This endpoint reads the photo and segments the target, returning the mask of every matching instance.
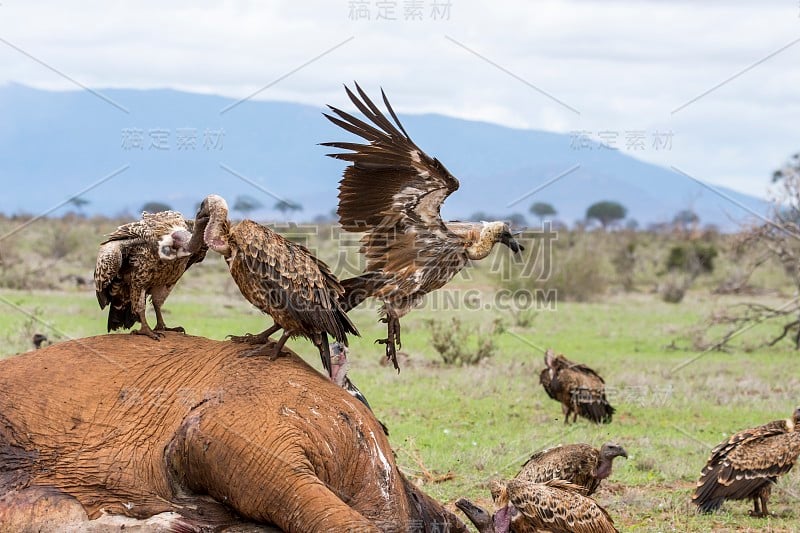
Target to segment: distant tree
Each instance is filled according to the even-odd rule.
[[[242,213],[242,215],[246,217],[252,211],[262,208],[263,204],[257,199],[247,195],[237,196],[233,206],[233,210]]]
[[[783,167],[773,172],[772,179],[773,184],[787,177],[795,177],[800,176],[800,152],[799,152],[790,157]]]
[[[82,213],[84,206],[89,205],[90,201],[78,196],[76,196],[69,199],[68,203],[75,207],[78,211]]]
[[[287,212],[300,211],[303,209],[302,205],[298,203],[285,200],[280,200],[274,205],[274,209],[280,211],[284,216]]]
[[[142,206],[141,211],[145,211],[151,213],[155,213],[172,210],[171,206],[165,203],[157,201],[149,201]]]
[[[682,228],[686,229],[697,224],[700,220],[698,215],[693,211],[689,209],[683,209],[677,213],[673,219],[673,224]]]
[[[587,209],[586,216],[587,220],[597,220],[605,230],[609,226],[625,218],[627,213],[627,209],[619,203],[612,201],[601,201],[592,205]]]
[[[557,214],[556,210],[551,204],[544,202],[534,202],[530,207],[529,212],[540,218],[540,222],[544,220],[544,218],[549,216],[551,217]]]
[[[626,229],[631,231],[635,231],[639,228],[639,224],[637,220],[632,218],[626,221],[625,226]]]
[[[523,214],[517,213],[513,213],[507,217],[507,220],[511,226],[516,227],[522,227],[527,226],[527,221]]]
[[[491,220],[492,217],[486,213],[482,211],[478,211],[469,216],[468,219],[470,221],[480,222],[481,221],[486,221]]]

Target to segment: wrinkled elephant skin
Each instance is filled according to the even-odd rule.
[[[389,444],[375,417],[360,403],[293,354],[274,359],[247,355],[252,346],[169,333],[159,341],[130,335],[109,335],[66,342],[0,362],[0,496],[0,517],[20,508],[18,495],[37,489],[48,495],[41,509],[55,508],[64,514],[77,513],[58,497],[78,501],[90,520],[109,514],[145,519],[161,513],[178,513],[187,524],[220,527],[238,523],[273,524],[285,531],[306,533],[336,531],[468,531],[454,515],[413,486],[398,470]],[[4,510],[3,501],[17,502]]]

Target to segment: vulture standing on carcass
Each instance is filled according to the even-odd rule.
[[[592,495],[598,488],[602,480],[610,476],[614,459],[619,456],[627,458],[627,453],[623,447],[612,443],[604,443],[600,449],[595,448],[588,444],[579,443],[554,447],[536,453],[525,463],[515,479],[528,481],[534,483],[543,483],[550,480],[558,479],[570,482],[579,487],[580,492],[587,496]]]
[[[266,344],[273,333],[283,328],[283,333],[274,349],[273,357],[280,354],[286,341],[291,337],[302,336],[311,340],[319,350],[323,366],[330,377],[332,373],[328,333],[342,344],[347,345],[347,334],[358,335],[358,331],[347,315],[340,302],[345,290],[325,263],[317,258],[305,247],[289,240],[268,228],[249,220],[244,220],[231,227],[228,218],[228,206],[224,199],[216,195],[210,195],[202,201],[198,214],[209,219],[204,236],[205,244],[212,250],[221,254],[227,262],[231,275],[245,298],[256,307],[273,318],[275,324],[260,334],[232,337],[233,341],[254,344]]]
[[[50,344],[49,339],[44,335],[39,333],[35,333],[32,338],[32,342],[36,350],[41,349],[44,343]]]
[[[567,424],[572,413],[574,423],[579,415],[596,423],[610,423],[615,410],[606,399],[605,390],[605,382],[596,372],[587,366],[570,361],[562,355],[556,356],[552,350],[548,349],[545,355],[546,368],[540,373],[540,381],[548,395],[553,399],[561,402],[564,415],[564,423]]]
[[[617,532],[611,517],[594,499],[581,495],[580,488],[566,481],[560,480],[551,480],[544,483],[533,483],[525,480],[515,479],[505,483],[494,481],[492,488],[492,495],[496,509],[493,515],[466,499],[459,499],[455,504],[473,523],[480,533],[533,533],[544,530],[554,533],[613,533]]]
[[[791,419],[774,421],[756,428],[740,431],[714,448],[703,470],[692,498],[693,502],[701,512],[708,513],[717,510],[726,499],[737,500],[752,499],[754,506],[751,516],[762,517],[769,515],[767,505],[772,487],[779,476],[791,470],[800,452],[800,408],[796,408]]]
[[[157,340],[163,331],[184,331],[182,327],[167,328],[160,309],[176,283],[190,266],[203,260],[206,252],[202,237],[205,224],[204,220],[189,221],[173,210],[155,213],[143,212],[141,220],[120,226],[101,244],[98,252],[94,277],[97,298],[101,309],[110,306],[107,325],[108,331],[131,328],[138,320],[142,326],[131,333],[145,335]],[[156,327],[152,330],[146,319],[146,299],[149,294],[157,317]]]
[[[345,87],[350,99],[371,124],[329,105],[335,116],[325,115],[333,123],[365,140],[369,143],[331,142],[322,145],[349,151],[327,155],[352,163],[345,170],[340,185],[338,216],[344,231],[365,232],[361,249],[366,258],[366,269],[362,275],[341,281],[346,290],[342,305],[348,311],[371,296],[383,302],[382,319],[387,325],[387,338],[377,341],[386,345],[386,355],[399,371],[395,352],[400,345],[400,319],[422,300],[425,295],[445,285],[472,260],[484,259],[499,241],[516,253],[522,250],[505,222],[444,222],[440,215],[441,204],[460,184],[437,159],[429,156],[413,143],[382,91],[383,100],[394,122],[390,121],[356,84],[359,97]]]

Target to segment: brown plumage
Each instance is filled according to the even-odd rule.
[[[456,502],[456,506],[463,511],[481,533],[533,533],[544,530],[554,533],[613,533],[617,531],[609,514],[594,500],[581,494],[578,486],[562,480],[551,480],[544,483],[533,483],[525,480],[515,479],[505,483],[496,481],[492,485],[492,495],[496,509],[493,515],[467,500],[461,499]]]
[[[164,330],[184,331],[182,327],[167,328],[162,317],[161,307],[174,286],[186,270],[193,264],[202,261],[207,250],[202,241],[204,221],[197,221],[197,232],[193,236],[194,222],[185,220],[178,212],[165,211],[157,213],[143,213],[141,220],[118,227],[101,245],[98,252],[94,277],[97,298],[101,309],[110,304],[107,327],[108,331],[131,328],[137,321],[141,323],[141,329],[131,332],[146,335],[156,340]],[[146,320],[146,299],[149,294],[157,317],[156,329],[152,330]]]
[[[774,421],[758,427],[738,432],[714,448],[703,470],[692,498],[693,502],[701,512],[711,512],[718,509],[726,499],[738,500],[745,499],[752,499],[754,505],[753,516],[768,516],[767,503],[773,486],[779,476],[791,470],[800,452],[800,408],[796,408],[791,419]]]
[[[203,237],[209,248],[224,256],[232,276],[244,297],[255,306],[273,318],[274,325],[258,335],[247,335],[243,337],[233,337],[234,341],[265,344],[269,341],[269,336],[281,329],[285,330],[274,349],[274,355],[279,355],[288,338],[302,336],[311,340],[319,349],[323,365],[330,376],[331,372],[330,353],[327,334],[347,346],[347,334],[359,335],[357,329],[347,316],[339,301],[345,290],[326,264],[314,256],[306,247],[288,240],[270,229],[247,219],[231,227],[227,217],[229,210],[224,199],[216,195],[209,195],[202,203],[197,215],[210,217]]]
[[[579,443],[553,447],[536,453],[525,463],[515,479],[536,483],[543,483],[550,480],[557,479],[567,481],[576,485],[582,494],[589,496],[597,490],[602,480],[610,476],[614,458],[621,456],[627,458],[627,453],[621,446],[611,443],[604,443],[600,449],[595,448],[588,444]]]
[[[369,143],[333,142],[322,144],[349,151],[328,155],[353,163],[345,169],[340,185],[338,213],[340,223],[346,231],[364,232],[361,251],[367,259],[365,274],[341,281],[346,290],[343,305],[347,311],[371,296],[383,301],[382,320],[387,323],[388,337],[377,341],[386,345],[386,354],[397,369],[396,348],[400,347],[400,318],[409,312],[428,293],[444,286],[472,260],[482,259],[490,253],[495,243],[501,242],[517,253],[524,248],[514,240],[505,222],[444,223],[440,215],[441,203],[460,186],[458,180],[436,159],[429,156],[414,144],[402,126],[383,92],[383,100],[394,122],[390,121],[356,84],[357,96],[345,86],[349,98],[372,124],[331,106],[335,116],[324,115],[334,123]]]
[[[552,350],[548,349],[545,356],[546,368],[540,373],[540,382],[549,396],[562,404],[565,425],[569,420],[569,416],[573,414],[573,423],[579,415],[596,423],[610,423],[615,410],[606,399],[605,390],[605,383],[602,377],[586,365],[575,363],[567,359],[562,355],[556,356]]]

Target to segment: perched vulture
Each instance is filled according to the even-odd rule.
[[[617,532],[612,519],[606,511],[592,499],[581,494],[577,486],[562,480],[551,480],[544,483],[534,483],[516,478],[506,483],[495,482],[492,488],[492,496],[497,510],[490,516],[488,512],[465,499],[458,500],[456,504],[474,524],[480,533],[532,533],[544,530],[554,533],[612,533]]]
[[[138,321],[142,326],[131,333],[146,335],[157,340],[164,330],[184,332],[182,327],[167,328],[160,309],[176,283],[190,266],[203,260],[207,251],[201,240],[206,220],[187,221],[178,213],[171,210],[155,213],[143,212],[141,220],[120,226],[101,244],[98,252],[94,277],[97,298],[101,309],[110,304],[107,327],[108,331],[131,328]],[[146,299],[149,294],[156,314],[157,321],[155,329],[151,329],[146,320]]]
[[[577,486],[582,494],[590,496],[597,490],[602,480],[610,476],[614,458],[621,456],[627,458],[627,453],[623,447],[610,443],[603,444],[601,448],[597,449],[587,444],[580,443],[554,447],[536,453],[525,463],[515,479],[536,483],[542,483],[555,479],[567,481]]]
[[[472,260],[484,259],[499,241],[516,253],[524,249],[514,238],[506,222],[443,222],[440,213],[441,203],[460,186],[458,180],[436,159],[429,156],[413,143],[382,91],[383,100],[394,122],[390,121],[356,84],[357,96],[345,86],[350,99],[371,124],[329,105],[335,116],[325,115],[333,123],[365,140],[366,144],[347,142],[330,142],[323,145],[348,151],[327,155],[352,163],[345,170],[340,185],[338,216],[344,231],[365,232],[361,249],[366,258],[366,269],[362,275],[341,281],[346,290],[342,305],[348,311],[370,297],[383,301],[382,321],[387,323],[387,338],[377,341],[386,345],[386,354],[397,370],[396,350],[401,344],[399,319],[405,315],[429,293],[444,286]]]
[[[572,413],[574,423],[579,415],[596,423],[610,423],[615,409],[608,403],[605,393],[605,382],[595,371],[585,365],[571,362],[562,355],[555,356],[552,350],[548,349],[545,355],[546,368],[540,373],[540,381],[548,395],[553,399],[561,402],[564,415],[564,423],[567,424]]]
[[[791,470],[800,452],[800,408],[796,408],[791,419],[774,421],[756,428],[740,431],[714,448],[703,470],[691,501],[704,513],[712,512],[718,509],[726,499],[737,500],[752,499],[754,506],[751,516],[763,517],[768,515],[767,505],[772,487],[779,476]]]
[[[325,369],[331,377],[331,361],[327,335],[334,337],[339,342],[347,346],[347,334],[359,335],[357,329],[348,317],[339,300],[344,295],[344,289],[325,263],[317,258],[305,247],[289,240],[268,228],[249,220],[244,220],[231,227],[228,218],[228,206],[224,199],[216,195],[210,195],[203,200],[197,215],[210,218],[203,238],[210,249],[221,254],[227,262],[231,275],[245,298],[256,307],[273,318],[275,324],[258,335],[231,337],[234,341],[255,344],[266,344],[273,333],[283,328],[283,333],[274,349],[273,357],[280,354],[287,339],[298,336],[306,337],[317,346]]]

